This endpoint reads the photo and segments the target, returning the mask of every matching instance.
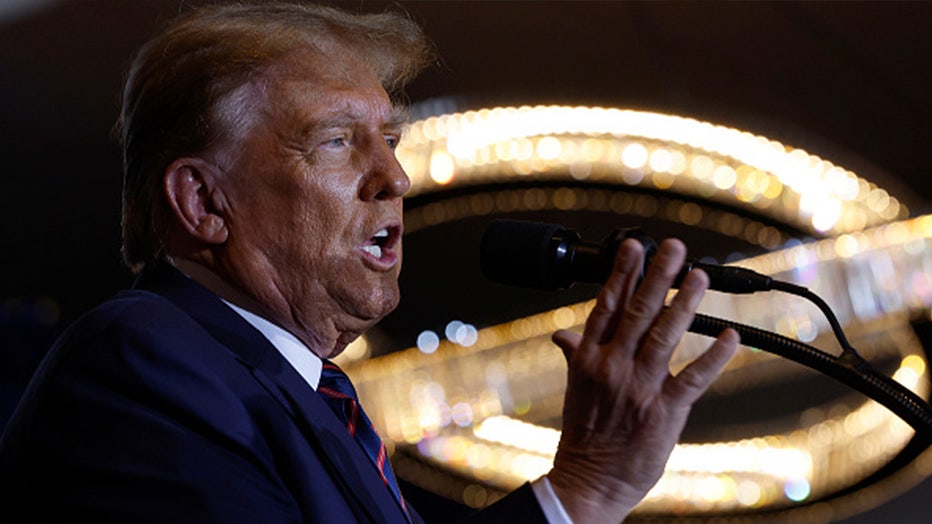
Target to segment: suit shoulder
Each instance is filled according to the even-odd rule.
[[[143,290],[129,290],[121,292],[92,309],[82,316],[65,331],[63,338],[89,332],[98,333],[116,329],[124,329],[131,330],[138,329],[145,330],[152,326],[161,325],[167,321],[193,322],[189,315],[163,296],[155,293]]]
[[[161,345],[169,340],[210,338],[206,330],[185,311],[163,296],[148,291],[130,290],[122,292],[91,310],[76,321],[65,331],[53,347],[53,351],[63,346],[73,347],[77,350],[105,345],[128,348],[138,348],[155,345]]]
[[[120,382],[131,376],[146,382],[152,376],[169,374],[221,376],[241,372],[242,368],[227,347],[217,341],[211,333],[188,313],[163,296],[147,291],[131,290],[122,292],[91,310],[66,329],[45,358],[37,376],[76,375],[93,375],[100,379],[107,377]]]
[[[228,416],[233,411],[245,418],[243,398],[257,389],[249,367],[187,312],[165,297],[151,292],[134,290],[123,292],[90,311],[66,330],[49,352],[31,382],[24,399],[37,411],[41,404],[79,407],[92,406],[103,411],[116,399],[149,409],[177,420],[187,420],[189,424],[223,425],[217,420],[219,411]]]

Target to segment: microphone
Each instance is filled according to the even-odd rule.
[[[644,246],[645,262],[641,272],[641,279],[658,245],[638,228],[615,229],[599,243],[585,242],[577,232],[559,225],[515,220],[495,220],[487,228],[482,237],[480,248],[480,267],[488,279],[499,283],[550,291],[568,288],[577,282],[604,283],[610,274],[618,247],[625,238],[635,238]],[[672,285],[677,288],[688,273],[696,267],[705,271],[710,277],[710,289],[730,293],[745,294],[771,289],[772,278],[745,268],[708,264],[688,259]]]

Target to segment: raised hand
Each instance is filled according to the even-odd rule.
[[[739,334],[729,329],[720,334],[709,350],[674,377],[668,370],[672,353],[691,322],[697,306],[708,286],[708,276],[699,270],[690,271],[667,308],[663,308],[666,295],[685,259],[685,246],[677,240],[663,241],[641,284],[637,285],[644,256],[640,243],[631,239],[622,242],[610,277],[602,289],[582,335],[563,330],[554,333],[553,340],[563,351],[568,363],[568,383],[564,409],[562,434],[553,469],[547,477],[574,523],[620,522],[660,478],[665,464],[685,425],[691,406],[708,387],[737,349]]]

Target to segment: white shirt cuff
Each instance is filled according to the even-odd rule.
[[[549,524],[573,524],[563,505],[553,490],[548,478],[543,476],[531,483],[531,487]]]

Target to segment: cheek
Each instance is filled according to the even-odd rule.
[[[280,234],[287,240],[289,236],[296,241],[300,250],[311,254],[331,252],[346,234],[346,230],[350,227],[350,216],[344,208],[339,205],[344,200],[339,200],[335,197],[316,191],[302,191],[293,195],[290,204],[282,207],[288,210],[289,216],[285,218],[287,226],[281,229]]]
[[[350,227],[355,203],[354,192],[347,183],[333,177],[327,184],[315,183],[295,190],[291,197],[295,200],[295,205],[305,217],[308,226],[311,230],[330,236],[336,235]]]

